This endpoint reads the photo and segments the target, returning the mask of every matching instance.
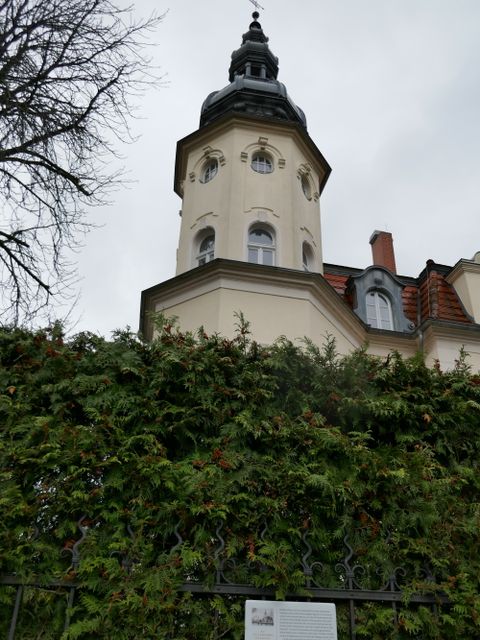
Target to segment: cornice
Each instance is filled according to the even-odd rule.
[[[470,260],[462,259],[457,262],[453,268],[445,278],[448,283],[453,285],[458,278],[465,273],[472,273],[480,275],[480,263]]]
[[[326,311],[343,322],[346,328],[353,334],[360,345],[366,340],[366,326],[336,292],[321,274],[277,267],[272,267],[245,262],[223,259],[215,259],[207,264],[188,271],[143,291],[141,297],[140,330],[147,338],[151,338],[151,324],[148,318],[148,312],[153,312],[158,302],[171,300],[177,296],[191,292],[194,298],[196,290],[208,288],[215,289],[226,286],[226,278],[253,287],[257,284],[281,288],[285,297],[299,298],[298,292],[309,292],[314,299],[322,301]],[[297,292],[295,295],[288,292]]]
[[[422,324],[417,331],[418,332],[422,331],[425,337],[439,337],[453,339],[459,341],[467,339],[471,341],[480,342],[480,324],[466,324],[442,320],[429,319]]]

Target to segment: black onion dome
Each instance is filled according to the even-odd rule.
[[[249,31],[243,35],[241,47],[232,53],[229,75],[230,84],[219,91],[211,93],[203,103],[201,111],[200,126],[204,126],[228,112],[242,113],[276,120],[291,121],[299,123],[306,129],[307,125],[304,112],[292,101],[287,92],[285,85],[277,80],[278,70],[278,59],[271,51],[268,46],[268,37],[266,37],[258,20],[259,14],[255,11],[252,16],[254,20],[249,27]]]

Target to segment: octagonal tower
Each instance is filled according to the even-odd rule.
[[[182,221],[177,259],[177,275],[219,258],[322,273],[322,256],[319,197],[330,172],[330,167],[308,134],[305,114],[290,98],[284,84],[278,81],[278,60],[273,54],[255,12],[248,31],[243,35],[241,47],[233,52],[229,72],[229,84],[221,90],[211,93],[203,103],[199,129],[179,142],[177,146],[175,191],[182,199]]]

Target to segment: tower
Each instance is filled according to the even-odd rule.
[[[210,94],[203,103],[199,129],[179,142],[177,146],[175,191],[182,199],[182,220],[177,260],[177,275],[217,258],[249,262],[272,266],[322,272],[322,259],[319,198],[331,169],[308,135],[305,114],[289,97],[284,84],[278,81],[278,60],[273,54],[255,12],[248,31],[243,35],[241,47],[232,54],[228,86]]]
[[[241,46],[232,53],[227,86],[209,94],[201,107],[200,127],[177,143],[174,189],[182,200],[182,217],[175,277],[142,292],[141,329],[147,337],[152,336],[151,311],[177,316],[183,329],[195,329],[202,325],[207,331],[230,335],[234,332],[236,312],[243,312],[251,324],[255,337],[262,342],[272,341],[280,335],[311,335],[314,310],[312,299],[318,296],[316,278],[323,270],[320,218],[320,196],[330,173],[330,167],[308,133],[305,114],[291,99],[284,84],[278,80],[278,60],[270,49],[268,40],[258,20],[259,12],[254,12],[247,32],[243,35]],[[320,284],[334,300],[336,294],[323,279]],[[321,322],[312,332],[320,339],[325,328]],[[333,318],[326,324],[336,324]]]

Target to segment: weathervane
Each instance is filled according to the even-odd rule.
[[[262,10],[266,10],[256,1],[258,0],[249,0],[255,7],[258,11],[260,9]]]

